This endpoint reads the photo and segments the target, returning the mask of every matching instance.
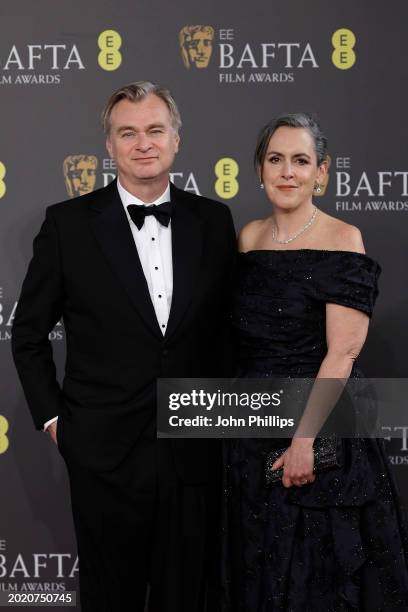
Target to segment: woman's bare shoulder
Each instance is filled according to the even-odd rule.
[[[325,240],[328,244],[328,248],[331,250],[348,251],[365,254],[364,244],[360,230],[355,226],[329,215],[324,213],[322,228],[324,232]]]
[[[239,233],[238,240],[238,247],[240,252],[246,252],[255,249],[258,241],[265,229],[268,219],[258,219],[250,222],[243,227]]]

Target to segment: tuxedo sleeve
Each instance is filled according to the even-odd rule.
[[[43,429],[45,423],[60,413],[62,397],[61,390],[56,378],[56,370],[49,334],[62,315],[63,293],[60,250],[59,252],[57,227],[51,210],[47,208],[45,220],[33,244],[33,256],[23,283],[22,289],[15,315],[12,331],[12,348],[14,360],[35,425],[39,429]]]

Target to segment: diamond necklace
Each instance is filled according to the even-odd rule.
[[[314,210],[312,215],[309,221],[294,235],[285,240],[279,240],[277,237],[276,225],[273,226],[272,231],[272,240],[280,244],[288,244],[294,240],[302,234],[312,225],[315,220],[318,210],[316,206],[314,206]]]

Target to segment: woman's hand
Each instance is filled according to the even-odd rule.
[[[292,485],[301,486],[305,484],[313,482],[316,478],[313,472],[314,462],[313,444],[314,439],[310,438],[293,438],[290,446],[275,462],[272,467],[272,471],[283,467],[284,471],[283,475],[282,482],[285,487],[291,487]]]

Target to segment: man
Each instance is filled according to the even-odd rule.
[[[13,355],[36,426],[46,428],[57,443],[68,467],[80,563],[81,604],[83,612],[143,612],[147,584],[150,584],[150,610],[162,612],[202,611],[213,514],[210,489],[217,481],[217,449],[204,440],[156,440],[155,391],[157,377],[204,377],[224,374],[219,359],[222,352],[220,341],[225,332],[229,281],[235,253],[235,237],[230,212],[226,206],[183,191],[169,184],[169,172],[179,147],[180,115],[168,91],[149,82],[136,82],[113,93],[103,114],[108,152],[117,163],[117,179],[103,189],[47,208],[46,219],[34,244],[34,254],[23,285],[13,327]],[[48,334],[62,315],[66,331],[67,355],[63,389],[57,384]]]

